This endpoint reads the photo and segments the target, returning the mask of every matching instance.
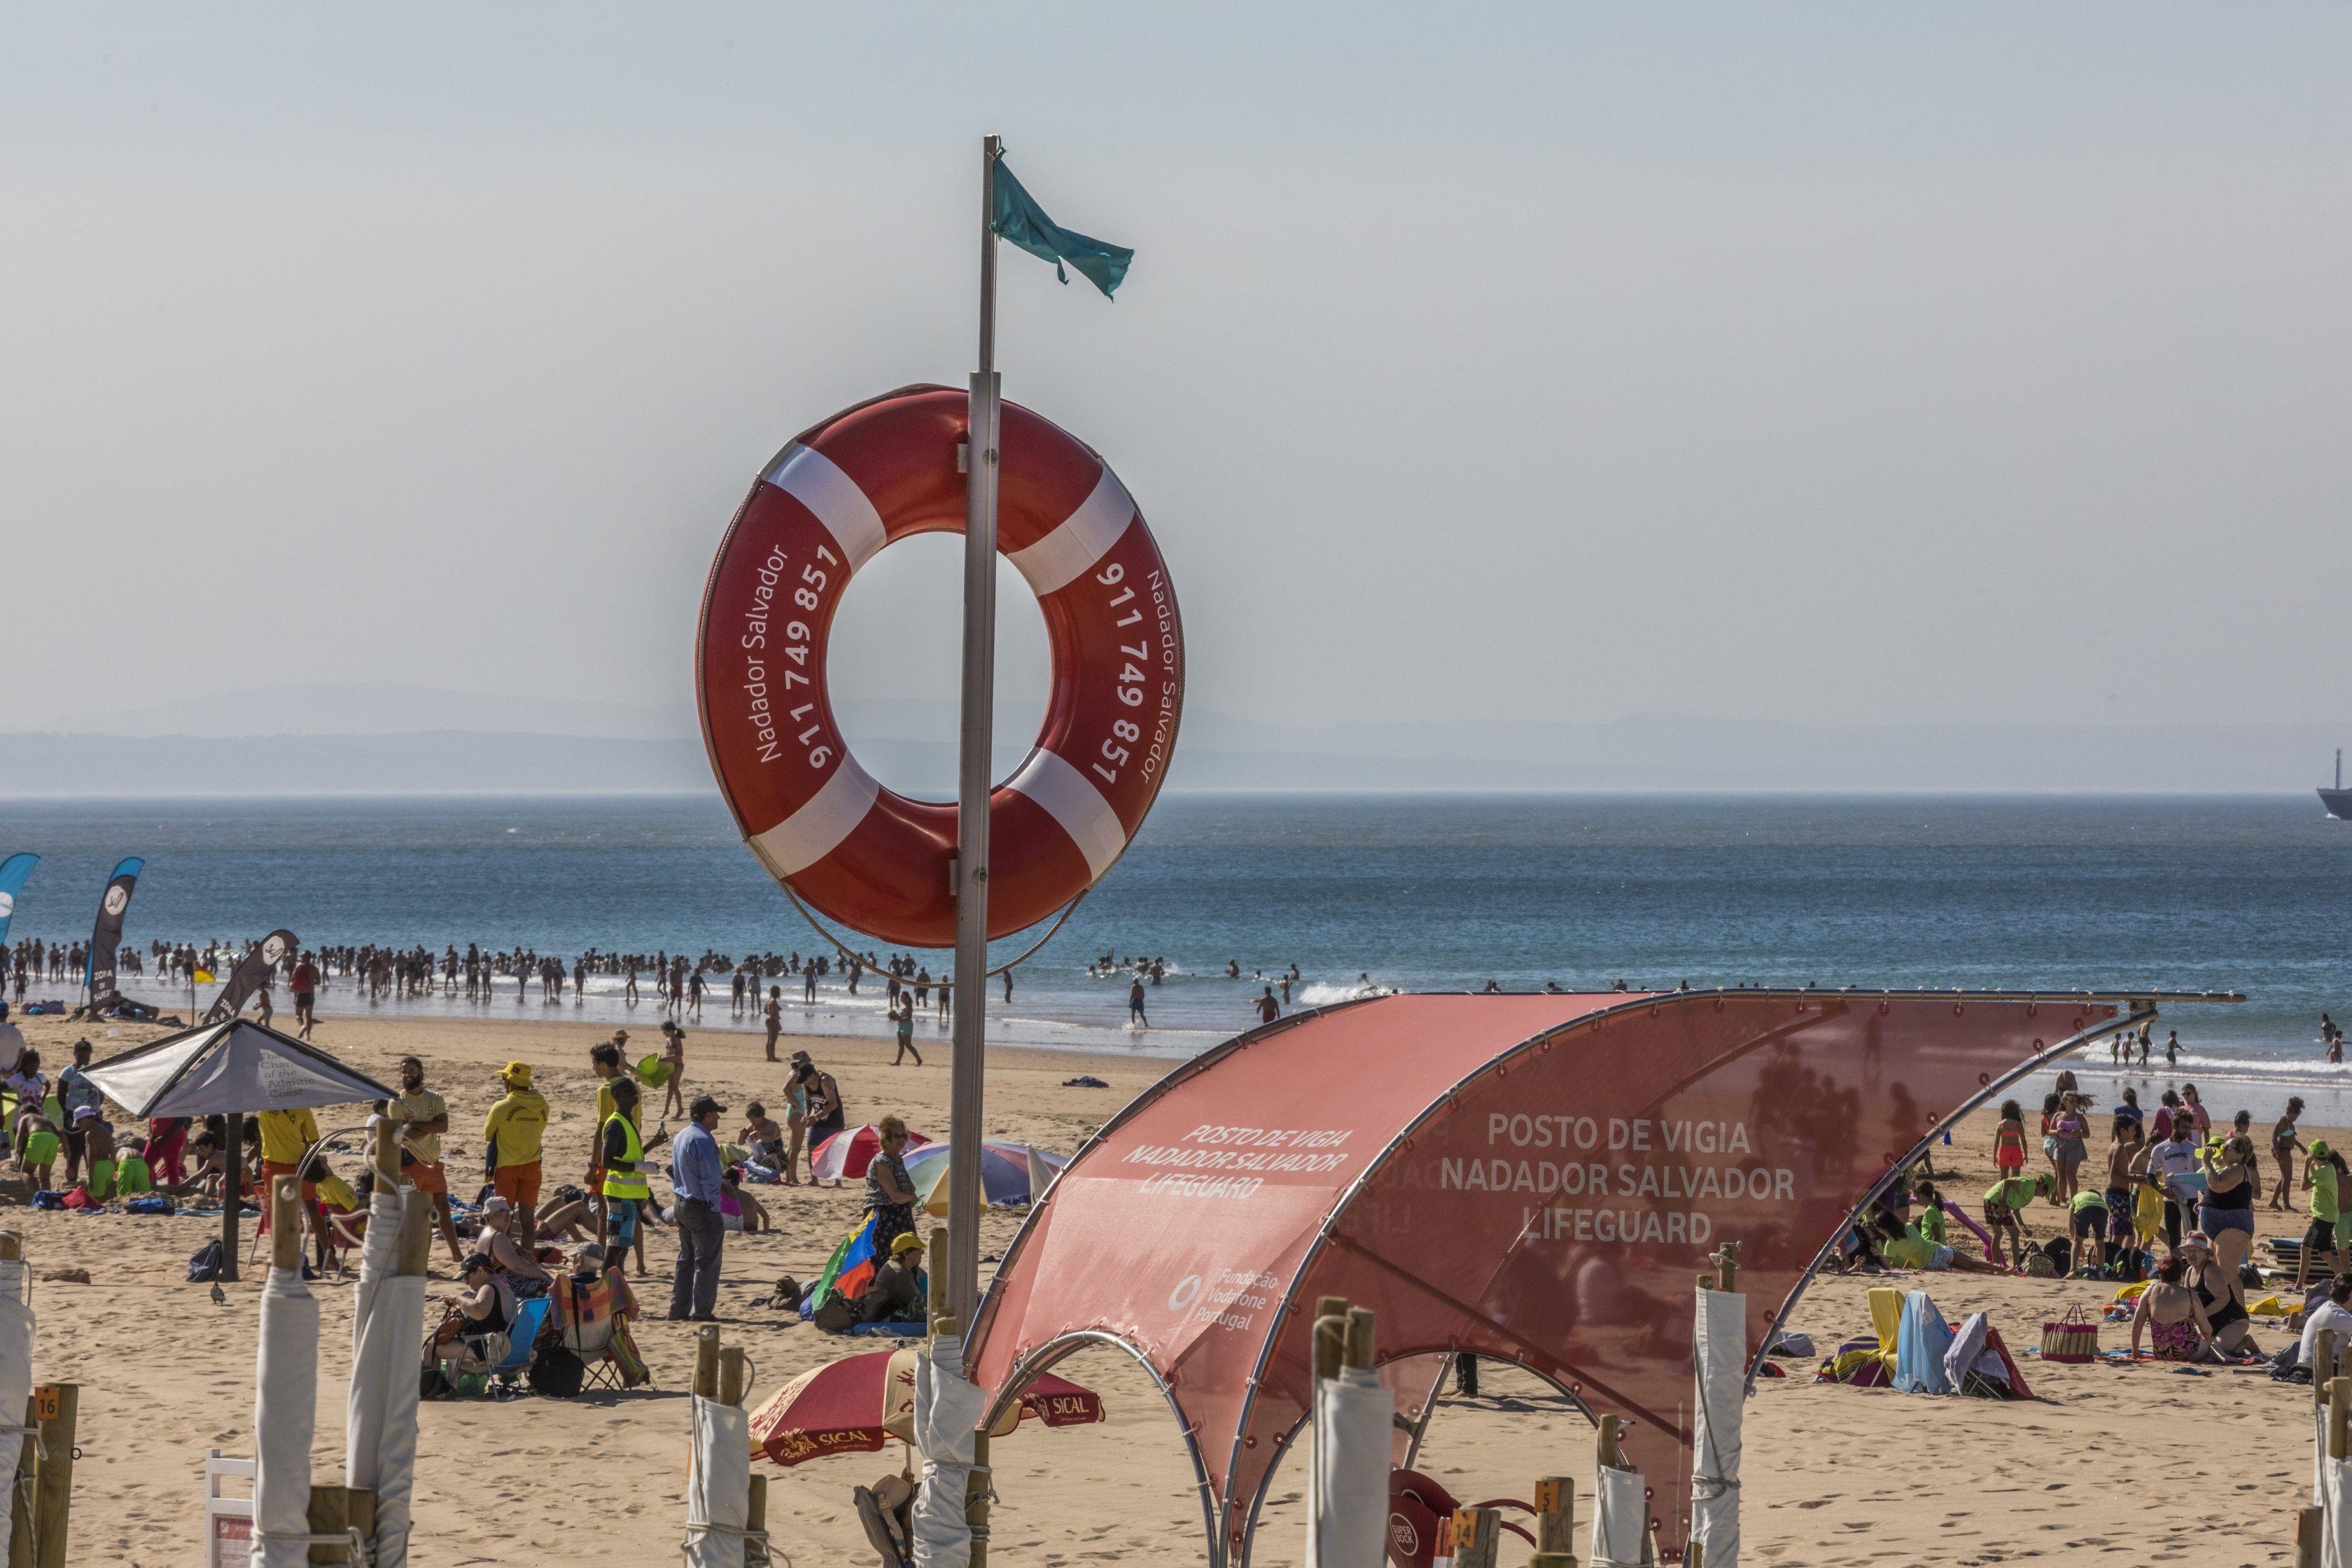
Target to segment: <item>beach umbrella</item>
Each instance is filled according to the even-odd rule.
[[[374,1568],[405,1568],[413,1494],[419,1384],[417,1348],[422,1342],[425,1268],[431,1243],[431,1197],[398,1179],[398,1123],[379,1120],[374,1126],[376,1174],[353,1304],[352,1363],[346,1409],[346,1482],[374,1493]]]
[[[914,1441],[919,1350],[906,1346],[857,1352],[811,1370],[785,1384],[751,1419],[752,1450],[786,1468],[831,1454],[881,1451],[890,1438]],[[1033,1382],[1014,1406],[992,1428],[992,1436],[1008,1435],[1024,1419],[1038,1419],[1049,1427],[1087,1424],[1103,1420],[1102,1401],[1094,1392],[1047,1373]]]
[[[194,1027],[110,1057],[88,1069],[89,1080],[133,1118],[227,1116],[231,1193],[224,1204],[220,1279],[234,1280],[237,1274],[238,1160],[245,1113],[396,1099],[395,1091],[347,1067],[331,1054],[251,1020],[236,1018]]]
[[[875,1126],[869,1124],[844,1130],[828,1137],[812,1151],[812,1169],[816,1179],[835,1181],[862,1179],[880,1146],[879,1131]],[[931,1144],[931,1139],[910,1131],[908,1142],[909,1150]]]
[[[982,1144],[982,1185],[983,1205],[1002,1207],[1031,1205],[1041,1190],[1040,1177],[1046,1181],[1067,1163],[1066,1157],[1015,1142],[990,1139]],[[904,1161],[919,1205],[928,1214],[943,1216],[948,1213],[949,1145],[935,1143],[908,1152]]]

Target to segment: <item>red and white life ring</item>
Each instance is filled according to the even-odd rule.
[[[761,475],[721,542],[706,589],[698,636],[698,691],[708,753],[748,845],[780,881],[824,913],[889,944],[952,946],[955,920],[949,866],[958,838],[954,805],[913,800],[882,787],[849,753],[828,702],[826,652],[831,622],[851,575],[887,543],[917,533],[963,531],[968,483],[958,458],[967,431],[968,395],[951,388],[915,385],[853,407],[801,434]],[[1184,677],[1181,619],[1163,560],[1132,499],[1097,454],[1044,417],[1010,402],[1001,409],[999,546],[1035,592],[1047,630],[1054,675],[1044,723],[1029,757],[991,795],[990,935],[1026,928],[1095,884],[1125,850],[1160,788],[1181,720]]]

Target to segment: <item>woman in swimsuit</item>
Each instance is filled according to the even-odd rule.
[[[2079,1170],[2086,1156],[2087,1121],[2079,1108],[2079,1097],[2072,1092],[2062,1095],[2056,1119],[2053,1121],[2053,1162],[2058,1182],[2056,1200],[2061,1206],[2070,1205],[2078,1190]]]
[[[2195,1292],[2183,1282],[2189,1267],[2183,1257],[2176,1254],[2158,1266],[2156,1278],[2139,1296],[2132,1321],[2132,1354],[2140,1355],[2144,1332],[2153,1339],[2153,1351],[2157,1359],[2185,1362],[2199,1359],[2210,1344],[2212,1336],[2207,1315]]]
[[[2016,1100],[2004,1100],[2000,1108],[2000,1121],[1995,1131],[1994,1158],[1999,1173],[2003,1177],[2014,1177],[2021,1173],[2026,1160],[2026,1146],[2021,1108]]]
[[[2045,1096],[2041,1117],[2041,1148],[2054,1174],[2056,1169],[2057,1142],[2054,1127],[2062,1104],[2061,1095],[2053,1092]]]
[[[2295,1126],[2304,1110],[2304,1100],[2297,1097],[2289,1099],[2284,1113],[2274,1125],[2271,1139],[2273,1156],[2280,1173],[2278,1182],[2274,1184],[2269,1207],[2283,1211],[2290,1209],[2289,1194],[2293,1185],[2294,1155],[2304,1148]]]
[[[2251,1320],[2245,1305],[2238,1298],[2234,1271],[2226,1272],[2216,1260],[2213,1243],[2200,1232],[2184,1236],[2179,1252],[2186,1264],[2184,1280],[2198,1300],[2215,1359],[2253,1349],[2248,1342]]]
[[[2201,1229],[2212,1238],[2214,1254],[2231,1300],[2238,1300],[2240,1270],[2247,1259],[2253,1239],[2252,1205],[2260,1191],[2252,1141],[2243,1137],[2231,1137],[2216,1153],[2209,1150],[2204,1158],[2208,1179],[2200,1207]]]

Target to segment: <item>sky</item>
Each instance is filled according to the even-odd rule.
[[[690,701],[693,623],[712,552],[751,479],[793,432],[894,384],[963,382],[974,356],[979,137],[1000,132],[1021,179],[1060,222],[1137,249],[1117,302],[1008,250],[999,325],[1004,388],[1104,452],[1154,526],[1182,600],[1193,704],[1275,722],[1602,721],[1641,712],[1821,722],[2343,721],[2352,741],[2352,11],[2325,6],[620,5],[17,7],[0,15],[0,628],[20,720],[184,699],[200,732],[206,689],[394,679],[518,699]],[[957,548],[931,540],[887,552],[852,587],[832,661],[845,696],[952,694]],[[1035,690],[1046,663],[1035,614],[1006,578],[1006,682]]]

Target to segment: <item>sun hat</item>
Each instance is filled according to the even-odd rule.
[[[2192,1231],[2184,1236],[2179,1245],[2181,1249],[2195,1247],[2210,1252],[2213,1251],[2213,1245],[2210,1237],[2202,1231]]]
[[[2332,1152],[2330,1144],[2324,1139],[2311,1141],[2307,1147],[2307,1152],[2315,1157],[2325,1158]]]
[[[906,1251],[922,1249],[925,1244],[921,1237],[911,1232],[905,1232],[897,1237],[890,1245],[890,1254],[894,1258]]]
[[[512,1203],[503,1195],[492,1195],[482,1204],[482,1211],[486,1214],[511,1212]]]
[[[509,1062],[498,1075],[501,1080],[515,1088],[530,1088],[532,1070],[530,1064],[519,1060]]]
[[[71,1120],[77,1121],[86,1119],[95,1119],[99,1113],[98,1107],[91,1105],[83,1105],[76,1108],[72,1113]]]

